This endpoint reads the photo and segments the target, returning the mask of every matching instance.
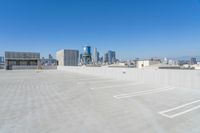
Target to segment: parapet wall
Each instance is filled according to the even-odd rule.
[[[187,89],[200,89],[200,71],[198,70],[179,70],[151,69],[147,69],[127,68],[118,68],[90,67],[74,67],[62,66],[58,66],[57,69],[60,70],[66,71],[83,74],[87,74],[97,76],[101,76],[109,78],[117,79],[122,80],[126,80],[138,82],[152,83],[159,84],[163,84],[177,87]]]

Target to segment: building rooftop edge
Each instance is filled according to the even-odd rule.
[[[40,52],[25,52],[19,51],[21,52],[15,51],[5,51],[5,53],[33,53],[37,54],[35,53],[40,54]]]

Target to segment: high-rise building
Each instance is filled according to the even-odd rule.
[[[85,65],[90,64],[91,64],[92,60],[91,47],[89,46],[84,46],[84,53],[82,55],[83,61]]]
[[[101,53],[97,52],[97,62],[101,61],[100,60],[100,54]]]
[[[61,50],[56,53],[56,57],[58,61],[58,65],[61,66],[78,66],[79,52],[78,50],[70,50],[64,49],[62,50]]]
[[[117,52],[113,51],[112,62],[113,63],[117,62],[116,61],[116,53]]]
[[[103,56],[101,57],[99,57],[99,61],[102,65],[103,61]]]
[[[113,64],[116,60],[116,55],[115,51],[113,51],[109,50],[108,53],[108,62],[109,64]]]
[[[50,53],[49,56],[49,60],[53,59],[53,57]]]
[[[108,63],[108,53],[105,53],[103,58],[103,62],[106,63]]]
[[[82,63],[83,61],[83,54],[81,53],[80,55],[79,62]]]
[[[0,63],[4,63],[4,57],[2,56],[0,56]]]
[[[98,62],[98,53],[97,48],[94,48],[94,53],[93,58],[94,64],[97,64]]]
[[[3,69],[4,67],[4,57],[2,56],[0,56],[0,69]]]
[[[190,61],[190,65],[192,65],[197,64],[197,62],[196,58],[191,58]]]

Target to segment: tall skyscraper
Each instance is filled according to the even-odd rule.
[[[101,61],[100,60],[100,54],[101,53],[97,52],[97,62]]]
[[[65,50],[61,50],[56,53],[56,57],[58,61],[58,65],[61,66],[78,66],[79,52],[78,50],[69,50],[63,49]]]
[[[0,63],[4,63],[4,57],[2,56],[0,56]]]
[[[197,64],[197,62],[196,58],[191,58],[190,62],[190,66],[191,65]]]
[[[103,58],[103,62],[106,63],[108,63],[108,53],[105,53]]]
[[[97,64],[98,62],[98,53],[97,48],[94,48],[94,53],[93,58],[94,64]]]
[[[90,64],[91,64],[92,59],[91,48],[90,46],[84,46],[84,53],[82,54],[84,63],[85,65]]]
[[[53,57],[50,53],[49,56],[49,60],[53,59]]]
[[[80,60],[79,62],[82,63],[83,61],[83,54],[81,52],[80,57],[79,61]]]
[[[116,60],[116,55],[115,51],[113,51],[109,50],[108,53],[108,62],[109,64],[113,64]]]

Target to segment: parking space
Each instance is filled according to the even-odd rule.
[[[146,90],[140,91],[129,93],[112,96],[117,99],[127,98],[134,97],[135,97],[139,96],[152,94],[157,93],[161,93],[167,91],[173,90],[176,88],[174,87],[166,86],[168,87],[159,88],[150,90]]]
[[[158,113],[166,117],[170,118],[174,118],[185,114],[193,111],[200,108],[200,100],[195,100],[197,101],[194,101],[187,103],[184,104],[170,109],[163,111],[162,111]]]
[[[170,121],[169,119],[171,119],[182,120],[183,118],[187,119],[191,122],[191,118],[196,119],[193,117],[199,117],[200,109],[200,91],[198,90],[194,90],[191,88],[186,89],[184,88],[179,88],[171,86],[166,85],[154,84],[148,84],[140,82],[129,82],[121,84],[119,84],[116,81],[114,85],[110,85],[104,84],[104,86],[97,87],[92,89],[93,90],[98,90],[98,93],[101,89],[107,93],[113,94],[113,98],[120,100],[123,100],[123,103],[126,102],[130,104],[130,106],[135,106],[135,101],[139,102],[143,102],[144,105],[150,109],[154,111],[154,115],[159,115],[165,119],[164,121]],[[178,124],[174,123],[174,120],[171,120],[172,125],[173,124],[178,125],[185,122],[181,122]],[[181,128],[184,128],[182,129],[188,128],[187,126]],[[180,129],[179,129],[182,133],[184,131]],[[134,100],[133,104],[130,102]],[[171,131],[176,131],[178,128],[174,130]],[[165,108],[167,110],[161,110]],[[189,123],[192,125],[193,122]],[[198,128],[195,130],[199,131]],[[167,124],[170,125],[170,122]]]
[[[175,133],[190,132],[199,133],[200,131],[199,125],[200,117],[200,90],[195,90],[191,88],[180,88],[164,84],[154,84],[135,81],[125,81],[89,75],[78,74],[54,70],[52,71],[2,71],[0,78],[0,133],[7,133],[11,132],[22,133],[41,133],[67,133],[113,133],[131,133],[136,132],[147,133],[166,133],[170,132]]]

